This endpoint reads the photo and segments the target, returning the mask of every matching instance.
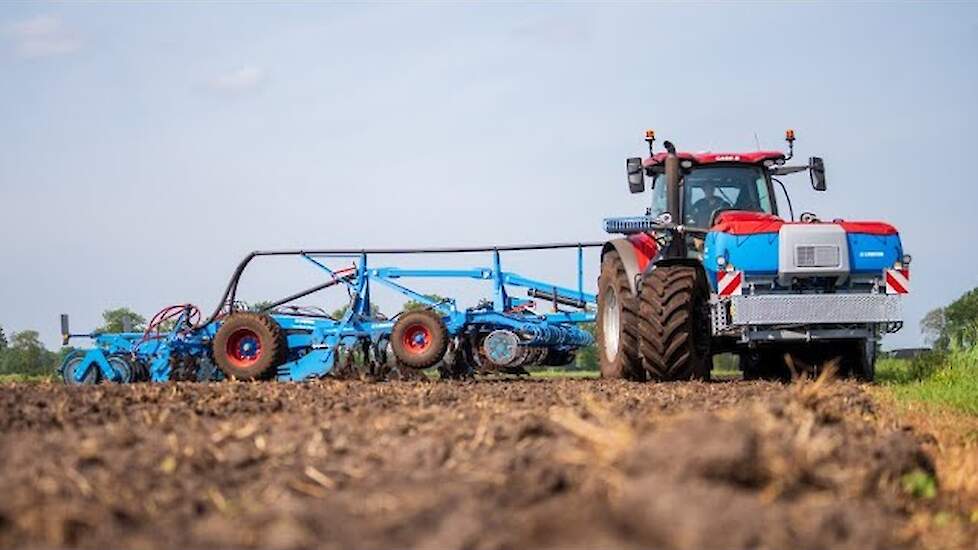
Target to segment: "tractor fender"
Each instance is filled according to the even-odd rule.
[[[633,294],[637,293],[638,281],[650,259],[627,238],[617,238],[609,241],[605,243],[602,249],[601,256],[602,260],[607,252],[616,251],[623,264],[629,283],[630,288]]]

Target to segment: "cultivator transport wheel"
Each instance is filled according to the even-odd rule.
[[[707,291],[696,268],[682,265],[658,266],[646,275],[641,286],[640,299],[639,340],[643,366],[651,380],[689,380],[694,378],[707,379],[711,370],[710,331]]]
[[[119,376],[119,380],[110,380],[108,381],[126,384],[131,383],[135,380],[134,368],[130,361],[124,357],[119,355],[112,355],[107,358],[107,360],[110,366]]]
[[[97,384],[101,378],[98,366],[93,364],[89,365],[81,380],[75,379],[76,371],[84,362],[84,354],[79,354],[70,358],[65,362],[61,371],[63,380],[66,385],[90,385]]]
[[[227,377],[245,380],[273,377],[276,367],[281,363],[287,350],[285,336],[280,327],[272,318],[265,314],[246,312],[237,312],[226,317],[216,334],[212,343],[213,356],[218,366]]]
[[[638,301],[632,292],[624,266],[617,252],[606,253],[602,260],[601,271],[598,281],[598,306],[596,322],[596,339],[598,346],[601,377],[615,379],[644,380],[645,374],[640,360],[638,339],[636,334],[637,324]]]
[[[403,313],[394,325],[391,336],[391,343],[394,354],[402,365],[417,369],[424,369],[434,366],[443,359],[447,350],[449,341],[447,329],[440,315],[436,312],[429,310],[422,310]]]

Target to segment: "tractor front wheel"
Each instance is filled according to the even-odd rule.
[[[708,293],[697,269],[690,266],[678,265],[658,266],[644,276],[640,293],[639,341],[643,367],[652,380],[662,381],[700,379],[708,379],[711,368],[711,339],[708,304]]]
[[[617,252],[611,251],[603,256],[598,283],[598,307],[596,319],[596,337],[601,377],[612,379],[645,380],[645,375],[639,355],[639,346],[637,334],[638,316],[638,301],[632,291],[624,265]]]

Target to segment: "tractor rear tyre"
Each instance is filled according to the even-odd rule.
[[[446,326],[440,315],[436,312],[431,310],[422,310],[403,313],[394,325],[391,337],[391,344],[395,355],[401,364],[410,368],[423,369],[434,366],[444,358],[449,342],[449,338]]]
[[[645,380],[645,375],[640,358],[637,332],[638,318],[638,301],[631,289],[626,271],[618,253],[612,250],[603,256],[601,267],[601,271],[598,281],[598,307],[596,321],[596,333],[601,377],[610,379]]]
[[[711,339],[708,304],[708,293],[696,267],[680,265],[657,266],[643,278],[640,294],[639,342],[643,366],[650,379],[660,381],[708,379],[712,365],[710,349]]]
[[[235,312],[225,318],[212,343],[213,356],[218,366],[227,377],[242,380],[251,380],[273,377],[277,366],[283,362],[286,356],[287,344],[285,336],[277,322],[265,314],[246,312]]]

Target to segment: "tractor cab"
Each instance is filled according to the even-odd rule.
[[[695,228],[707,229],[713,226],[719,214],[726,211],[753,212],[775,216],[779,216],[773,183],[780,183],[776,176],[810,170],[813,188],[820,191],[825,191],[824,161],[817,157],[812,157],[807,165],[787,166],[786,162],[793,157],[794,130],[788,130],[785,135],[789,148],[788,154],[775,150],[740,153],[686,152],[664,151],[656,153],[652,150],[656,135],[650,129],[646,134],[650,157],[644,159],[636,158],[628,159],[629,173],[629,186],[632,193],[643,192],[645,178],[651,178],[652,200],[646,214],[657,218],[667,214],[668,221]],[[678,161],[678,207],[681,219],[675,220],[669,204],[669,185],[666,180],[666,161],[672,153]],[[789,201],[789,222],[794,217]],[[788,192],[781,183],[786,198]]]
[[[693,166],[683,174],[680,184],[682,191],[682,223],[690,226],[707,228],[712,226],[717,215],[725,211],[742,211],[778,215],[771,181],[766,169],[761,165],[741,163],[714,163]],[[667,189],[664,175],[656,175],[652,181],[652,203],[648,210],[649,215],[658,217],[668,212]]]

